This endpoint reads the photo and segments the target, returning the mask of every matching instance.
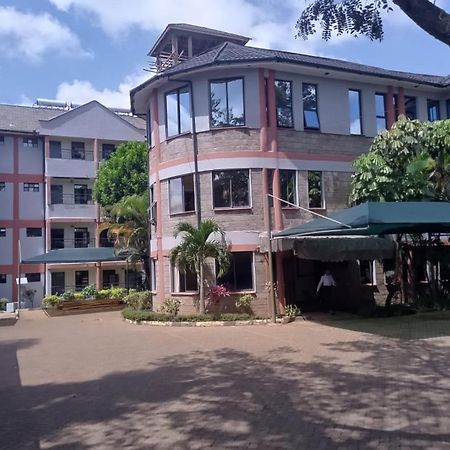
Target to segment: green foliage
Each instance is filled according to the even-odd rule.
[[[152,293],[149,291],[142,291],[140,292],[135,292],[125,296],[123,300],[127,304],[129,308],[136,310],[152,310]]]
[[[109,289],[109,298],[112,300],[123,300],[123,299],[126,295],[126,289],[121,288],[117,287],[112,287],[114,288]],[[132,293],[132,290],[130,290],[130,293]]]
[[[251,314],[243,313],[224,313],[220,315],[219,320],[224,321],[245,321],[252,320],[252,318],[253,318]]]
[[[6,304],[10,302],[9,301],[7,298],[0,298],[0,311],[5,311],[6,309]]]
[[[237,299],[235,303],[236,308],[241,311],[250,314],[252,313],[252,304],[254,297],[250,294],[244,294]]]
[[[58,306],[61,300],[59,296],[55,295],[49,295],[45,297],[44,298],[42,302],[43,306],[48,308],[49,307],[53,307]]]
[[[81,292],[84,298],[96,298],[97,294],[97,291],[95,285],[89,285],[85,287]]]
[[[360,156],[354,161],[355,172],[352,178],[352,201],[358,203],[369,201],[393,201],[430,200],[449,200],[450,164],[450,139],[447,133],[450,133],[450,120],[431,122],[424,122],[402,118],[388,131],[384,131],[375,137],[369,152]]]
[[[147,148],[145,142],[128,142],[118,146],[116,150],[107,161],[103,162],[100,167],[97,176],[94,187],[94,197],[97,202],[104,207],[112,205],[120,201],[126,196],[141,195],[147,192],[148,180],[148,165]]]
[[[227,321],[250,320],[253,318],[247,314],[224,314],[217,318],[212,315],[206,314],[197,314],[173,316],[169,314],[160,312],[155,312],[147,310],[136,310],[132,308],[125,308],[122,312],[123,318],[139,322],[141,321],[182,322],[190,322],[221,321]]]
[[[171,315],[172,316],[177,316],[179,312],[179,310],[183,302],[179,299],[173,298],[168,298],[166,299],[165,299],[163,304],[160,308],[160,312]]]
[[[84,294],[81,292],[75,292],[74,295],[73,300],[80,301],[80,300],[84,300],[85,298]]]
[[[66,291],[60,295],[60,298],[65,301],[75,300],[75,293],[72,291]]]
[[[296,305],[287,305],[285,309],[285,315],[289,317],[294,317],[298,315],[300,311]]]
[[[97,292],[97,299],[109,299],[110,297],[110,290],[108,289],[102,289]]]

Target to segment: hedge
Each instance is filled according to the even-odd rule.
[[[201,315],[197,314],[185,315],[179,315],[175,316],[163,313],[155,312],[147,310],[137,310],[130,308],[125,308],[122,312],[123,318],[138,322],[143,321],[156,321],[165,322],[169,321],[176,322],[193,322],[216,321],[227,321],[250,320],[254,318],[247,314],[241,314],[239,313],[235,314],[231,313],[223,314],[218,318],[209,314]]]

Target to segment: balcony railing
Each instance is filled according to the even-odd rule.
[[[78,285],[70,285],[52,284],[51,289],[52,295],[60,295],[65,292],[79,292],[83,290],[87,285],[83,283]],[[117,287],[122,288],[127,290],[132,289],[143,290],[143,285],[137,282],[134,283],[130,282],[127,286],[124,282],[118,283],[109,283],[105,280],[102,284],[102,289],[109,289],[112,287]]]
[[[92,196],[89,192],[85,194],[51,194],[51,204],[54,205],[58,204],[71,205],[93,205],[94,201],[92,200]]]
[[[51,238],[51,249],[74,248],[84,248],[95,247],[95,239],[81,238],[70,239],[58,238]]]
[[[77,160],[94,161],[94,154],[93,150],[82,149],[78,148],[63,148],[60,150],[50,150],[50,159],[68,159]]]

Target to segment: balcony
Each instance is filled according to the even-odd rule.
[[[61,195],[52,195],[52,202],[48,207],[48,217],[51,218],[84,219],[96,219],[96,206],[89,195],[84,194],[84,195],[63,194]]]
[[[95,247],[95,239],[83,238],[66,239],[62,238],[57,238],[51,237],[51,250],[67,248],[91,248]]]
[[[96,173],[96,168],[94,160],[94,155],[92,150],[64,148],[59,152],[53,153],[52,152],[50,158],[46,159],[46,175],[53,177],[72,178],[94,178]]]

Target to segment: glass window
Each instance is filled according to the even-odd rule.
[[[246,207],[250,206],[249,179],[249,170],[228,170],[226,171],[216,171],[212,173],[213,185],[213,208],[233,208]]]
[[[152,120],[151,116],[151,112],[150,107],[147,111],[146,120],[146,138],[148,146],[149,147],[153,146],[152,145],[152,125],[151,120]]]
[[[23,188],[24,192],[39,192],[39,184],[37,183],[24,183]]]
[[[254,290],[253,264],[254,260],[252,252],[236,252],[231,254],[231,260],[229,270],[221,277],[217,277],[217,284],[224,284],[229,290],[234,291]],[[218,268],[216,266],[216,272],[218,272]]]
[[[0,284],[6,284],[7,280],[7,275],[5,274],[0,274]]]
[[[51,231],[51,249],[58,249],[63,248],[65,247],[64,234],[64,229],[56,229],[52,228]]]
[[[324,208],[323,201],[323,196],[322,175],[322,171],[308,171],[308,188],[309,208]]]
[[[303,83],[303,104],[304,126],[305,129],[320,129],[320,125],[318,112],[317,89],[317,85],[313,84]]]
[[[5,137],[2,135],[0,135],[0,145],[4,145],[5,141]]]
[[[193,271],[189,269],[180,270],[176,267],[172,267],[172,292],[198,292],[197,274]]]
[[[375,96],[376,117],[377,131],[378,132],[380,132],[386,129],[387,129],[386,108],[386,95],[384,94],[377,93]]]
[[[62,146],[60,141],[51,141],[49,142],[50,148],[50,158],[62,158]]]
[[[102,159],[105,160],[109,159],[111,155],[115,152],[116,148],[115,144],[103,143],[102,146]]]
[[[62,204],[63,202],[63,186],[61,185],[51,185],[51,204]]]
[[[106,269],[102,271],[102,285],[103,289],[110,289],[111,287],[115,287],[119,286],[119,276],[114,269]]]
[[[297,205],[297,178],[295,170],[280,170],[281,198],[286,201],[293,204]],[[289,207],[290,205],[281,203],[283,207]]]
[[[275,80],[276,107],[277,117],[277,127],[293,127],[293,120],[292,97],[292,83],[289,81]]]
[[[6,183],[2,181],[0,183],[0,191],[5,191],[6,189]]]
[[[65,290],[65,273],[63,272],[51,272],[51,285],[52,287],[51,291],[52,295],[62,294]]]
[[[26,236],[29,237],[42,237],[42,228],[26,228]]]
[[[87,185],[75,184],[74,187],[74,203],[77,204],[90,204],[92,201],[92,190],[88,189]]]
[[[169,181],[169,198],[170,212],[171,214],[195,211],[194,179],[193,173],[182,177],[174,178]]]
[[[25,273],[25,277],[27,278],[28,283],[35,282],[40,282],[41,280],[41,274],[39,273]]]
[[[6,228],[0,228],[0,237],[6,237]]]
[[[362,285],[376,285],[375,272],[375,266],[374,261],[359,261],[360,273],[360,281]]]
[[[405,113],[406,117],[412,120],[417,119],[417,118],[416,97],[409,96],[405,96]]]
[[[84,142],[72,142],[71,145],[71,158],[73,159],[84,160],[86,159],[85,144]]]
[[[191,131],[191,122],[190,99],[190,89],[186,86],[166,94],[166,126],[167,136],[172,136]]]
[[[211,127],[241,126],[245,125],[244,102],[243,78],[226,80],[214,81],[210,82],[210,119]]]
[[[151,290],[154,291],[155,291],[157,287],[157,284],[156,279],[157,281],[156,272],[156,260],[155,258],[151,258],[150,261],[151,280]]]
[[[361,98],[360,91],[351,89],[348,91],[349,99],[350,126],[350,134],[355,135],[362,135],[362,127],[361,104]]]
[[[74,248],[85,248],[89,247],[90,233],[89,235],[88,228],[84,227],[77,227],[75,228],[74,229]]]
[[[439,100],[434,100],[428,99],[427,101],[428,119],[429,121],[433,121],[440,120],[440,104]]]
[[[450,119],[450,100],[449,98],[446,102],[446,109],[447,119]]]
[[[90,272],[82,270],[84,271],[76,271],[75,274],[75,289],[76,291],[80,291],[89,285],[89,273]]]
[[[23,140],[23,146],[26,147],[37,147],[38,145],[38,138],[36,137],[30,138],[32,137],[24,137]]]

